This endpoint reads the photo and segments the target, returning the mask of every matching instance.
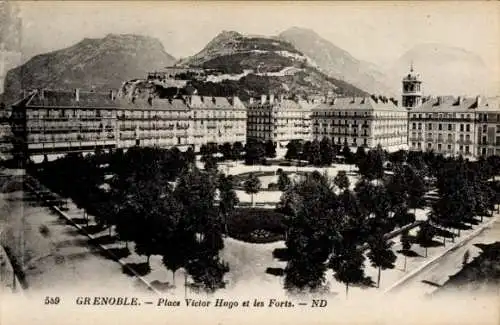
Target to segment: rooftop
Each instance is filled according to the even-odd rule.
[[[402,107],[398,106],[396,101],[380,96],[378,97],[374,96],[369,97],[342,97],[330,99],[329,101],[321,103],[317,105],[313,108],[313,111],[334,110],[382,110],[401,111],[405,110]]]
[[[458,96],[460,97],[448,96],[440,96],[438,97],[431,97],[423,98],[423,102],[422,105],[412,110],[412,112],[433,112],[437,111],[450,112],[469,112],[472,110],[481,110],[489,108],[488,99],[482,96],[470,97],[466,97]]]

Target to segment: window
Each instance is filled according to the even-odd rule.
[[[412,123],[412,129],[416,129],[416,123]]]
[[[483,125],[482,130],[483,133],[486,133],[487,131],[487,125]]]
[[[460,124],[460,132],[463,132],[464,130],[464,125],[462,124]]]
[[[480,143],[484,144],[487,144],[487,137],[485,136],[482,137],[482,142]]]
[[[442,130],[442,124],[440,124],[442,123],[438,124],[438,130]]]
[[[421,123],[418,123],[418,130],[421,130]]]
[[[468,144],[466,147],[465,145],[465,153],[468,154],[470,153]]]
[[[432,125],[430,122],[428,125],[428,130],[432,130]]]
[[[466,141],[470,141],[470,135],[466,135],[466,138],[465,136]]]
[[[452,124],[448,124],[448,131],[452,131]]]
[[[429,148],[427,149],[431,149],[432,147],[432,143],[428,143],[427,147]]]
[[[447,148],[450,152],[451,149],[451,145],[448,145]]]
[[[442,149],[442,145],[439,143],[437,147],[440,152]]]
[[[466,132],[470,132],[470,124],[466,124]]]

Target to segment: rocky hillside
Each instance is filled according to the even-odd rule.
[[[387,95],[393,95],[387,83],[387,77],[372,64],[357,59],[348,52],[338,47],[322,37],[312,30],[296,27],[292,27],[282,32],[278,37],[282,40],[286,41],[292,44],[299,50],[316,62],[319,68],[334,78],[339,78],[371,93],[383,93]]]
[[[178,65],[197,67],[217,70],[218,74],[210,77],[203,81],[193,81],[192,85],[202,93],[214,92],[221,95],[235,92],[242,98],[252,95],[259,95],[263,92],[307,94],[315,93],[322,94],[329,92],[347,95],[367,95],[365,91],[348,83],[327,75],[321,71],[313,60],[298,50],[291,44],[278,38],[243,35],[233,31],[224,31],[217,36],[198,53],[179,62]]]
[[[161,42],[154,38],[136,35],[120,35],[110,34],[101,39],[85,39],[71,47],[48,53],[35,56],[24,64],[9,71],[5,79],[5,96],[10,100],[15,99],[19,96],[21,89],[37,88],[41,87],[70,89],[75,88],[89,89],[93,88],[100,90],[120,87],[124,81],[136,78],[142,78],[149,72],[173,64],[176,60],[165,51]]]

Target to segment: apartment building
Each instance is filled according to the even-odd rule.
[[[202,144],[211,143],[222,144],[226,142],[233,143],[240,142],[244,145],[246,143],[247,129],[247,108],[238,97],[215,97],[197,96],[194,95],[186,97],[188,107],[190,108],[190,119],[192,128],[191,135],[190,144],[194,146],[197,151]]]
[[[247,105],[247,138],[260,141],[273,141],[279,147],[284,147],[292,140],[311,140],[311,112],[312,106],[310,102],[296,98],[297,99],[290,99],[283,96],[276,97],[272,94],[268,95],[262,95],[260,99],[255,99],[251,98]]]
[[[409,138],[410,150],[431,151],[446,155],[461,155],[468,157],[480,155],[483,149],[492,150],[496,139],[493,134],[496,129],[496,114],[490,108],[486,98],[479,96],[470,98],[447,96],[440,96],[433,98],[423,98],[422,105],[413,109],[409,114]],[[486,139],[482,136],[485,124],[486,126],[486,134],[489,135]],[[479,149],[479,143],[485,140],[485,144]],[[482,118],[485,123],[478,123]]]
[[[476,123],[475,130],[477,145],[476,147],[478,156],[485,156],[500,155],[500,97],[494,98],[487,98],[485,103],[476,109]]]
[[[246,108],[236,96],[230,98],[190,96],[166,99],[152,97],[143,99],[124,97],[117,98],[112,90],[108,93],[86,92],[78,90],[72,91],[36,90],[12,106],[11,127],[15,137],[19,139],[28,154],[38,154],[77,151],[91,151],[97,148],[127,148],[135,145],[167,147],[176,146],[183,148],[190,146],[196,149],[203,144],[210,142],[218,144],[240,141],[244,144],[246,139]]]
[[[405,109],[398,106],[395,100],[386,98],[381,96],[373,96],[369,97],[333,98],[323,102],[315,107],[312,114],[313,134],[313,138],[320,140],[326,136],[331,138],[333,143],[340,145],[347,145],[354,149],[360,146],[371,148],[380,145],[385,149],[389,151],[403,149],[407,147],[407,135],[408,117]]]

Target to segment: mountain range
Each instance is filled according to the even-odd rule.
[[[441,44],[424,44],[418,45],[406,52],[390,66],[383,67],[361,60],[309,29],[292,27],[275,36],[264,36],[244,35],[234,31],[223,31],[209,42],[205,47],[191,57],[179,60],[167,53],[159,40],[147,36],[110,34],[101,39],[85,39],[71,47],[35,56],[22,65],[8,71],[5,80],[5,101],[11,101],[19,97],[21,89],[40,88],[92,88],[100,90],[120,87],[128,80],[145,79],[148,72],[160,70],[164,67],[173,65],[202,67],[216,72],[202,80],[192,80],[190,87],[201,94],[227,95],[234,94],[244,97],[258,95],[263,92],[307,94],[323,94],[329,92],[334,94],[364,96],[370,93],[397,97],[400,92],[401,79],[407,72],[412,61],[424,82],[424,91],[429,94],[473,94],[486,92],[490,77],[483,61],[475,54],[462,49]]]
[[[494,89],[494,76],[490,71],[481,58],[476,54],[461,48],[435,43],[424,43],[415,46],[406,52],[396,61],[385,70],[388,77],[390,89],[399,89],[401,77],[408,72],[408,68],[412,63],[415,68],[415,71],[419,73],[423,82],[423,92],[430,95],[463,95],[474,96],[480,94],[491,94],[498,95],[499,88]]]
[[[381,93],[393,95],[394,89],[390,89],[386,75],[377,69],[374,64],[356,59],[348,52],[338,47],[329,41],[323,38],[311,29],[292,27],[279,34],[278,38],[288,41],[313,60],[324,72],[333,77],[339,78],[371,93]]]
[[[160,41],[151,37],[135,35],[120,35],[110,34],[100,39],[93,39],[87,38],[70,47],[52,52],[35,56],[25,63],[9,71],[5,78],[5,93],[6,101],[18,98],[22,89],[44,88],[69,89],[77,88],[103,90],[119,88],[124,81],[136,78],[142,78],[149,72],[175,63],[176,59],[166,52]]]

